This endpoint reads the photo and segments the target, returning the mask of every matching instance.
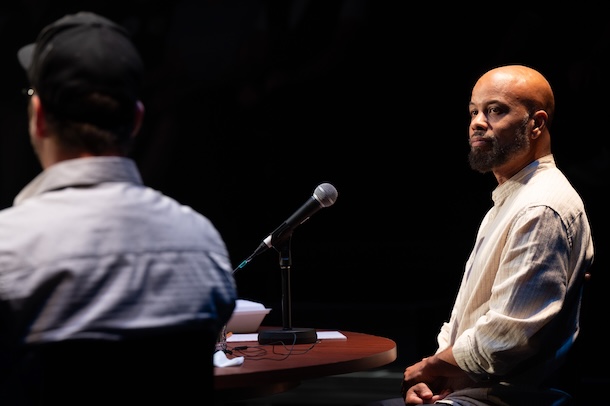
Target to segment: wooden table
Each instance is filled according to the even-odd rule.
[[[242,365],[215,369],[215,386],[217,403],[270,395],[286,391],[299,385],[303,380],[373,369],[393,362],[397,358],[396,345],[393,340],[379,336],[347,331],[340,331],[348,339],[319,339],[315,344],[297,344],[292,347],[279,345],[259,345],[257,341],[228,343],[228,349],[234,352],[227,357],[244,356],[245,360]],[[246,347],[242,351],[239,347]]]

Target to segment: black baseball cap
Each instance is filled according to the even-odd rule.
[[[39,96],[46,110],[59,117],[86,121],[97,113],[82,100],[90,93],[97,92],[110,96],[124,104],[124,108],[132,110],[140,94],[143,62],[127,30],[113,21],[92,12],[84,11],[73,14],[69,14],[44,27],[39,34],[35,42],[19,49],[17,56],[20,63],[26,71],[30,84]]]

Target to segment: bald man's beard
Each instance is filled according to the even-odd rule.
[[[497,138],[493,137],[489,140],[491,144],[491,149],[471,148],[468,158],[469,162],[471,168],[481,173],[487,173],[511,160],[517,154],[528,149],[530,142],[528,135],[527,124],[530,118],[527,118],[517,130],[514,138],[511,143],[504,145],[500,145]]]

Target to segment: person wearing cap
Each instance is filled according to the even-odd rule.
[[[66,15],[42,29],[35,42],[20,49],[17,56],[30,82],[28,113],[30,140],[43,170],[16,197],[12,206],[0,211],[0,405],[145,404],[153,400],[166,404],[202,403],[201,396],[212,396],[214,341],[234,310],[237,293],[227,248],[218,231],[207,217],[144,184],[134,161],[127,156],[131,143],[141,126],[145,110],[140,98],[143,63],[126,29],[108,19],[88,11]]]

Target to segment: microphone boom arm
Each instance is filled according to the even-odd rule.
[[[309,219],[314,214],[322,208],[333,205],[337,198],[338,193],[335,187],[329,183],[321,183],[314,191],[313,195],[294,213],[262,241],[255,251],[235,268],[232,273],[233,275],[240,269],[244,267],[256,256],[270,248],[274,248],[279,251],[276,246],[278,245],[282,246],[287,240],[289,241],[295,228]]]

